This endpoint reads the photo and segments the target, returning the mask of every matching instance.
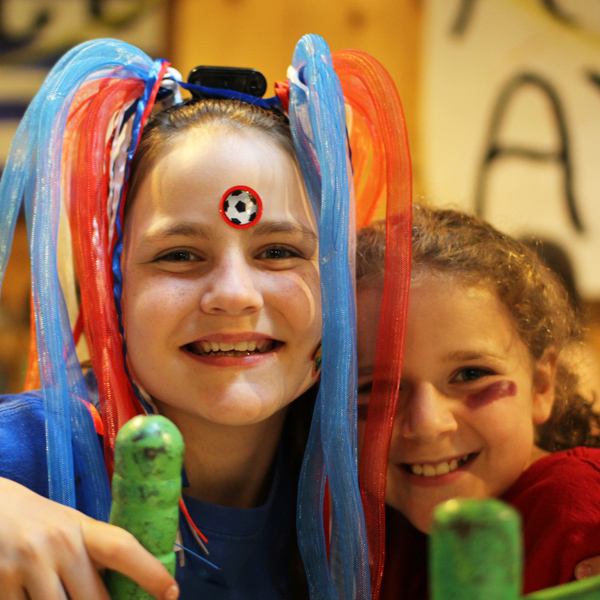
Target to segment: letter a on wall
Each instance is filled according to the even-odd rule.
[[[591,299],[600,298],[600,271],[597,267],[600,248],[600,13],[596,3],[546,2],[535,0],[427,0],[425,14],[421,143],[423,150],[423,182],[427,195],[438,205],[452,204],[477,212],[502,229],[516,235],[537,235],[562,245],[572,258],[583,295]]]

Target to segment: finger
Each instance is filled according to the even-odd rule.
[[[15,586],[5,581],[0,577],[0,597],[4,600],[27,600],[26,594],[21,585]]]
[[[26,574],[24,582],[28,600],[68,600],[60,579],[55,571],[49,568],[39,568],[34,571],[30,571]]]
[[[118,527],[89,519],[82,522],[82,531],[85,545],[91,559],[101,566],[118,571],[131,579],[159,600],[176,600],[179,595],[179,590],[175,580],[161,562],[149,552],[128,532]]]
[[[580,563],[575,567],[575,571],[574,575],[577,580],[581,580],[589,577],[592,575],[591,568],[589,564],[584,562],[585,563]]]
[[[63,585],[67,592],[70,600],[110,600],[110,597],[105,587],[101,577],[96,568],[91,561],[87,554],[81,554],[82,559],[75,561],[69,561],[68,565],[63,565],[60,575]]]
[[[0,598],[4,600],[26,600],[26,596],[23,587],[21,578],[17,576],[17,570],[11,566],[6,557],[2,556],[2,560],[0,560]]]
[[[38,537],[32,537],[15,543],[15,547],[5,551],[2,556],[2,568],[0,568],[0,599],[5,600],[68,600],[59,577],[56,572],[53,561],[54,557],[53,552],[44,552],[45,540]]]
[[[580,580],[584,579],[600,574],[600,556],[596,556],[584,560],[576,565],[574,574],[576,579]]]

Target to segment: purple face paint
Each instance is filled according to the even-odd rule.
[[[493,383],[478,392],[468,395],[466,400],[468,405],[472,408],[476,408],[483,406],[499,399],[511,396],[515,396],[517,392],[517,386],[515,382],[510,380],[501,380]]]

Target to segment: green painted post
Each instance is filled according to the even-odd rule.
[[[432,600],[518,600],[521,588],[521,564],[520,519],[515,510],[500,501],[492,499],[485,500],[464,499],[447,501],[434,510],[434,522],[430,543]]]
[[[113,502],[109,522],[125,529],[134,535],[143,546],[159,559],[173,575],[175,571],[175,555],[173,550],[178,524],[178,503],[181,492],[181,475],[184,445],[180,432],[172,422],[161,416],[138,416],[126,423],[117,434],[115,442],[115,468],[112,484]],[[152,600],[152,596],[128,578],[115,571],[106,571],[105,582],[112,600]]]
[[[516,512],[509,506],[495,499],[478,500],[464,499],[449,501],[437,507],[434,513],[434,524],[430,541],[430,554],[431,558],[430,575],[432,600],[600,600],[600,575],[583,581],[573,582],[521,596],[521,566],[520,520]]]

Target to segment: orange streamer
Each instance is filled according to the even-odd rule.
[[[378,169],[385,163],[386,207],[386,252],[384,288],[373,384],[360,461],[360,486],[366,521],[373,600],[378,600],[385,559],[385,497],[387,462],[399,387],[410,277],[412,208],[412,173],[406,125],[398,92],[389,74],[377,61],[368,55],[357,51],[333,52],[333,65],[340,79],[347,102],[367,123],[374,118],[375,129],[365,126],[356,131],[361,140],[366,134],[369,141],[364,145],[374,159],[356,158],[360,168],[359,178],[367,181],[362,184],[363,195],[357,194],[357,226],[367,224],[375,212],[379,191],[371,188],[371,179],[375,188],[380,185]],[[363,151],[361,146],[352,149],[354,157]],[[372,172],[366,175],[367,164]]]

